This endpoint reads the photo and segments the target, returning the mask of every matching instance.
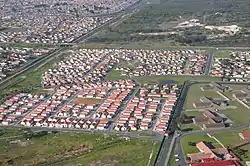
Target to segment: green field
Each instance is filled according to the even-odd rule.
[[[189,135],[183,138],[181,141],[185,154],[196,153],[200,152],[199,151],[196,146],[192,146],[188,144],[189,142],[196,143],[200,142],[201,141],[205,141],[210,143],[215,147],[217,148],[222,146],[213,139],[204,134],[192,134],[194,135]]]
[[[250,109],[247,108],[233,98],[232,95],[235,93],[233,92],[220,92],[222,93],[230,99],[229,105],[237,107],[236,109],[232,109],[220,110],[220,112],[225,114],[227,116],[232,120],[234,125],[238,125],[249,124],[250,118]],[[228,85],[236,91],[241,90],[247,88],[247,85],[246,84],[242,85]]]
[[[229,109],[219,111],[223,113],[227,116],[234,122],[234,125],[238,125],[249,124],[250,120],[250,109],[248,109],[245,107],[240,103],[236,101],[232,101],[231,103],[230,101],[230,105],[236,106],[238,108],[234,109]]]
[[[193,84],[195,85],[191,85],[188,91],[188,92],[185,102],[184,109],[192,109],[194,108],[193,105],[194,102],[199,102],[201,97],[205,96],[208,97],[217,98],[221,98],[220,94],[219,96],[215,91],[203,91],[199,88],[204,85],[206,84]]]
[[[185,115],[190,116],[192,116],[197,117],[195,116],[199,117],[203,116],[203,113],[200,111],[185,111]]]
[[[67,133],[52,133],[50,134],[43,132],[32,134],[29,132],[25,134],[22,130],[0,130],[1,137],[0,140],[0,165],[18,165],[16,166],[25,165],[51,165],[55,166],[72,165],[101,165],[105,164],[109,165],[130,166],[143,166],[147,165],[148,161],[154,142],[134,139],[129,139],[127,140],[121,137],[105,135],[93,134]],[[151,163],[154,161],[160,145],[158,141],[154,147],[153,156]],[[27,136],[31,139],[27,140]]]
[[[122,76],[120,71],[114,70],[113,70],[107,75],[106,79],[108,80],[112,80],[110,81],[114,80],[115,82],[115,80],[124,79],[128,79],[128,77],[124,76]]]
[[[226,50],[223,50],[215,52],[214,57],[217,58],[230,58],[230,52],[232,51]]]
[[[239,132],[242,132],[240,131],[236,131],[230,132],[231,131],[227,132],[222,132],[211,134],[212,135],[216,137],[224,146],[228,146],[231,147],[242,142],[242,140],[239,136]]]

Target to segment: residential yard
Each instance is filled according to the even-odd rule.
[[[201,97],[206,96],[206,97],[217,98],[221,98],[220,94],[219,96],[215,91],[201,91],[200,87],[203,85],[207,85],[205,84],[194,84],[189,87],[188,93],[185,101],[184,108],[185,109],[194,109],[193,104],[195,102],[199,102]],[[211,79],[210,81],[212,81]]]
[[[222,146],[221,145],[215,141],[215,140],[204,134],[192,134],[194,135],[189,135],[183,138],[181,142],[183,147],[184,153],[187,154],[191,153],[195,153],[199,152],[198,148],[195,146],[189,145],[189,142],[196,143],[197,143],[201,141],[205,141],[212,144],[212,145],[217,148]]]
[[[30,140],[26,140],[27,136],[23,131],[13,130],[0,132],[2,139],[0,139],[0,165],[52,165],[56,166],[71,165],[100,165],[105,163],[109,165],[134,166],[143,166],[147,165],[150,153],[151,154],[153,142],[134,139],[129,139],[127,140],[123,138],[115,136],[92,134],[68,133],[53,133],[49,134],[46,132],[41,132],[32,136]],[[157,154],[160,144],[158,141],[153,152]],[[15,136],[19,136],[18,138],[14,137],[10,139],[10,136]],[[156,155],[154,153],[152,160],[154,160]]]

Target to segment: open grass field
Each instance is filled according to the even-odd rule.
[[[230,104],[237,107],[236,109],[231,109],[221,110],[219,111],[223,113],[227,116],[233,121],[234,125],[238,125],[249,124],[250,120],[250,109],[248,109],[245,107],[240,103],[236,101],[231,101]]]
[[[208,136],[204,134],[192,134],[194,135],[189,135],[183,138],[181,142],[183,147],[183,149],[186,155],[187,154],[191,153],[195,153],[199,152],[199,151],[196,146],[192,146],[188,144],[189,142],[196,143],[200,142],[201,141],[205,141],[211,143],[214,147],[218,148],[222,146],[218,143],[212,138],[211,138]]]
[[[168,75],[164,76],[143,76],[130,78],[130,79],[134,79],[140,83],[142,84],[145,83],[158,83],[162,81],[171,80],[175,81],[177,83],[182,84],[186,81],[189,80],[193,80],[210,81],[220,81],[220,79],[219,77],[203,76],[190,76],[182,75],[184,76],[171,75]],[[129,79],[128,77],[124,76],[122,76],[120,71],[114,70],[112,70],[106,78],[108,80],[114,80],[125,79]]]
[[[73,99],[73,102],[77,104],[96,104],[100,103],[101,99],[87,98],[77,98]]]
[[[204,115],[203,114],[201,111],[185,111],[185,115],[190,116],[192,116],[197,117],[195,116],[199,117]]]
[[[50,134],[42,132],[34,134],[30,140],[25,140],[26,137],[23,131],[13,130],[0,130],[1,137],[0,142],[1,149],[0,150],[0,165],[18,165],[16,166],[25,165],[51,165],[55,166],[74,165],[82,165],[87,166],[108,164],[106,165],[137,166],[143,166],[147,165],[150,154],[152,150],[152,146],[154,142],[132,139],[127,140],[123,138],[114,136],[91,134],[69,133],[50,133]],[[156,142],[154,152],[157,153],[160,143]],[[153,161],[156,158],[152,158]]]
[[[120,71],[114,70],[113,70],[107,75],[106,80],[110,80],[113,81],[121,79],[130,79],[128,77],[124,76],[122,76]]]
[[[195,102],[201,101],[200,100],[200,98],[204,96],[214,98],[221,98],[220,94],[219,96],[215,91],[202,91],[200,87],[206,84],[194,84],[190,86],[188,92],[185,102],[184,109],[194,109],[193,104]]]
[[[211,135],[215,136],[224,146],[228,146],[231,147],[242,142],[243,141],[239,136],[239,132],[241,132],[241,129],[240,131],[224,132],[219,132],[212,134]]]
[[[226,50],[222,50],[215,52],[214,57],[217,58],[230,58],[230,52],[232,51]]]

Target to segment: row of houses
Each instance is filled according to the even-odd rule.
[[[108,96],[106,100],[102,103],[96,112],[93,116],[93,118],[108,119],[114,118],[115,117],[119,114],[122,109],[121,107],[129,100],[134,90],[135,89],[116,89],[110,93],[112,93],[112,94]]]
[[[230,57],[228,58],[215,58],[213,63],[212,68],[210,72],[212,76],[227,77],[234,77],[240,79],[249,78],[250,76],[250,65],[249,67],[250,59],[250,53],[248,52],[231,52]]]
[[[85,119],[73,118],[67,117],[69,118],[63,117],[53,117],[53,116],[43,121],[36,121],[32,123],[33,126],[51,128],[66,128],[77,129],[96,130],[103,130],[108,128],[110,123],[108,120],[90,119]],[[25,125],[26,124],[23,120],[21,123],[21,124]]]
[[[79,49],[81,50],[72,51],[72,55],[66,58],[62,61],[58,63],[54,69],[49,69],[43,74],[42,79],[42,84],[45,86],[58,86],[70,84],[76,85],[81,84],[88,82],[98,82],[103,81],[112,69],[116,67],[116,70],[121,70],[121,75],[128,76],[158,75],[172,75],[184,74],[186,69],[190,72],[187,74],[194,74],[201,75],[206,65],[206,56],[197,52],[190,50],[177,50],[173,51],[155,50],[140,50],[118,49]],[[190,63],[186,63],[187,60]],[[118,67],[121,65],[122,67]]]
[[[131,77],[138,76],[161,75],[181,75],[185,74],[194,75],[202,75],[206,66],[207,56],[195,51],[189,50],[173,50],[169,51],[163,50],[135,50],[131,52],[137,58],[134,61],[133,65],[119,66],[115,70],[121,71],[122,75]]]
[[[161,132],[165,131],[179,92],[177,85],[145,85],[142,87],[138,87],[135,82],[128,80],[118,80],[120,81],[110,82],[105,81],[101,83],[97,82],[98,86],[91,83],[79,87],[67,86],[60,86],[51,94],[45,98],[44,96],[35,96],[38,99],[34,100],[34,96],[30,97],[36,102],[32,105],[29,101],[24,105],[31,108],[23,113],[19,120],[21,125],[30,127],[35,126],[43,127],[66,128],[93,129],[103,130],[108,128],[111,123],[114,122],[113,126],[115,130],[156,130]],[[11,110],[13,106],[17,105],[12,101],[16,99],[15,97],[5,101],[6,109]],[[154,95],[154,92],[161,87],[164,95]],[[4,126],[10,123],[3,123],[5,121],[1,121]],[[147,89],[148,86],[149,92]]]
[[[79,17],[79,14],[74,9],[69,13],[64,13],[67,11],[61,11],[64,9],[60,7],[60,11],[56,10],[53,10],[53,5],[49,4],[41,4],[39,1],[35,6],[25,5],[27,6],[19,5],[19,9],[13,8],[8,2],[4,2],[8,4],[1,7],[0,17],[1,19],[1,25],[0,38],[0,42],[13,42],[36,43],[68,43],[87,33],[97,27],[110,20],[112,17],[93,17],[85,16]],[[67,2],[71,4],[71,0]]]
[[[116,124],[115,130],[119,131],[130,130],[134,131],[137,130],[155,130],[161,132],[161,133],[167,130],[168,122],[173,111],[176,103],[177,97],[179,93],[175,92],[177,86],[173,85],[171,90],[173,93],[169,92],[168,96],[165,95],[163,98],[160,94],[160,96],[150,95],[150,93],[149,92],[146,96],[145,94],[147,88],[145,86],[140,89],[139,93],[134,96],[132,100],[128,103],[126,109],[123,111]],[[157,88],[160,86],[156,85],[146,85],[149,87],[153,87]],[[150,89],[154,91],[156,89]],[[163,87],[165,86],[167,85],[163,85]],[[167,86],[170,87],[172,86]]]
[[[2,9],[0,13],[3,18],[8,17],[13,17],[17,15],[19,16],[19,15],[24,17],[28,14],[32,13],[37,16],[40,13],[48,13],[48,15],[54,15],[67,14],[69,15],[81,17],[95,14],[106,14],[120,11],[121,10],[136,2],[136,0],[126,0],[128,1],[122,0],[83,0],[85,1],[79,0],[75,1],[65,0],[64,1],[58,0],[41,0],[43,1],[35,0],[30,1],[28,0],[24,0],[21,2],[13,0],[8,0],[10,1],[1,1],[0,3],[1,9]],[[18,11],[23,12],[17,14],[16,9],[11,10],[11,6],[16,6],[18,7]]]
[[[108,74],[119,62],[120,61],[116,58],[113,58],[109,56],[106,56],[101,63],[100,63],[90,72],[86,75],[86,79],[87,79],[92,82],[98,82],[103,81]]]
[[[201,54],[197,53],[195,54],[190,54],[188,58],[189,58],[188,61],[187,65],[186,72],[185,74],[190,75],[202,75],[204,72],[206,67],[207,61],[208,56]]]
[[[43,86],[59,86],[67,84],[79,84],[84,81],[85,74],[91,70],[98,64],[103,60],[104,56],[110,52],[110,50],[99,50],[95,49],[91,50],[84,49],[80,49],[72,52],[70,56],[59,62],[56,67],[52,69],[48,69],[42,76],[42,82]]]
[[[21,124],[21,125],[28,126],[34,126],[36,122],[43,123],[49,117],[57,112],[64,103],[68,102],[69,99],[74,95],[76,90],[73,88],[66,89],[60,88],[62,89],[57,89],[50,97],[35,108],[27,115],[22,119]]]
[[[147,84],[143,84],[142,88],[140,90],[140,97],[158,97],[162,98],[169,97],[176,97],[176,96],[179,92],[180,88],[181,87],[176,84]]]
[[[0,107],[0,118],[1,124],[5,125],[9,125],[14,123],[21,119],[24,115],[35,107],[42,102],[45,98],[45,96],[41,95],[33,95],[25,93],[22,93],[18,94],[5,101]]]
[[[128,104],[126,108],[122,113],[116,125],[115,130],[127,130],[131,129],[132,131],[139,130],[147,130],[152,126],[153,120],[153,118],[157,111],[158,112],[159,112],[161,108],[161,100],[160,98],[152,100],[152,101],[145,100],[144,98],[140,98],[134,97]]]

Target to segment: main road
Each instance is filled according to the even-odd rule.
[[[155,162],[155,166],[167,166],[174,143],[176,135],[175,131],[177,127],[178,123],[181,113],[184,103],[187,92],[190,85],[190,82],[188,81],[187,80],[184,84],[182,89],[180,93],[180,97],[179,97],[174,111],[174,115],[171,118],[169,124],[170,124],[169,129],[169,136],[163,138],[163,142],[161,145],[160,150],[158,154],[157,158]]]

